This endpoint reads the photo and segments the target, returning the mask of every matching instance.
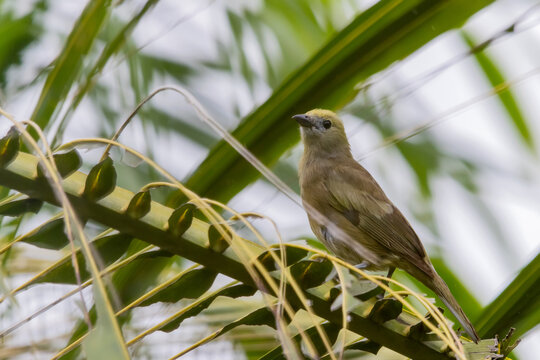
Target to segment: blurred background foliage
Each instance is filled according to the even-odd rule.
[[[504,335],[510,326],[517,327],[516,336],[524,339],[512,358],[531,359],[537,356],[540,297],[540,262],[538,258],[540,222],[538,143],[540,132],[538,104],[540,61],[538,49],[540,8],[535,0],[467,1],[403,1],[329,0],[187,1],[159,0],[135,1],[4,1],[0,1],[0,105],[19,119],[31,118],[44,128],[51,143],[57,145],[81,137],[110,137],[145,96],[166,83],[190,90],[213,116],[292,188],[298,191],[296,168],[300,153],[298,130],[289,116],[320,106],[338,110],[345,121],[355,156],[372,172],[419,232],[435,265],[483,336]],[[304,212],[263,179],[197,117],[192,108],[175,93],[162,92],[144,106],[119,140],[151,157],[201,195],[227,202],[238,211],[257,211],[273,217],[286,241],[313,241]],[[78,300],[65,301],[2,340],[0,358],[47,358],[66,345],[74,330],[74,322],[81,319]],[[134,358],[165,358],[258,306],[246,306],[246,300],[224,300],[217,303],[173,333],[155,333],[132,348]],[[137,297],[151,285],[191,265],[179,258],[154,256],[139,263],[118,270],[112,279],[123,301]],[[187,356],[203,358],[257,358],[278,343],[266,328],[239,328]],[[22,244],[3,254],[1,289],[4,294],[66,254]],[[6,328],[62,295],[69,285],[41,284],[1,303],[1,328]],[[118,184],[135,192],[147,182],[161,179],[150,166],[134,166],[128,156],[116,150]],[[121,321],[127,334],[135,334],[153,324],[152,320],[180,305],[170,304],[137,309]],[[54,214],[46,206],[40,217],[1,218],[0,239],[4,245]],[[181,200],[176,194],[158,189],[159,198],[173,205]],[[96,163],[101,151],[91,149],[83,155],[87,163]],[[396,278],[428,291],[398,271]],[[96,234],[102,230],[99,224],[88,224],[88,232]],[[261,230],[273,240],[272,230],[260,224]],[[2,119],[0,129],[4,135],[10,124]],[[132,244],[128,252],[143,248],[141,244]],[[0,196],[7,197],[10,189],[0,188]],[[353,352],[358,359],[372,356]]]

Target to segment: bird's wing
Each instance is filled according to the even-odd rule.
[[[402,260],[406,260],[424,271],[429,271],[429,266],[426,260],[426,253],[418,237],[408,222],[402,214],[390,201],[376,182],[366,170],[355,162],[333,167],[324,182],[329,194],[331,206],[340,212],[364,234],[381,246],[391,254],[399,256]]]

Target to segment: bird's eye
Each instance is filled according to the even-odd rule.
[[[332,125],[331,121],[327,120],[324,120],[323,123],[323,125],[325,129],[329,129]]]

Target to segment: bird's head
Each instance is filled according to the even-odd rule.
[[[335,113],[329,110],[321,109],[314,109],[304,114],[294,115],[292,118],[296,120],[301,126],[302,139],[307,150],[319,150],[323,152],[335,153],[341,151],[350,152],[350,147],[344,129],[343,123]]]

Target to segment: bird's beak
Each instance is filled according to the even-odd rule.
[[[305,114],[298,114],[300,115],[295,115],[291,118],[294,119],[303,127],[309,128],[313,127],[313,125],[312,118],[309,116]]]

